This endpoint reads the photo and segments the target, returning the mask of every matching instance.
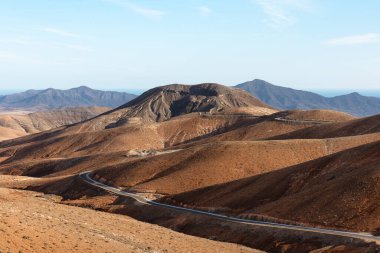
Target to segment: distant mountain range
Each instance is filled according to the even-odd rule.
[[[66,90],[53,89],[51,88],[43,90],[29,90],[24,92],[2,96],[0,96],[0,109],[11,110],[15,109],[20,110],[35,111],[46,110],[69,107],[93,106],[110,107],[114,108],[126,103],[135,98],[136,96],[128,93],[122,92],[105,91],[95,90],[85,86]]]
[[[345,112],[355,116],[368,116],[378,114],[380,114],[380,98],[363,96],[356,92],[331,98],[322,96],[316,93],[293,89],[274,85],[262,80],[257,79],[255,80],[243,83],[236,86],[238,88],[243,89],[267,104],[276,108],[284,110],[295,109],[302,109],[306,110],[315,109],[324,109],[335,110]]]
[[[263,80],[256,79],[235,86],[246,91],[266,104],[275,108],[282,110],[303,109],[301,110],[320,109],[335,110],[345,112],[355,116],[368,116],[380,114],[380,98],[367,96],[364,96],[356,92],[345,95],[331,97],[327,97],[311,92],[293,89],[274,85]],[[0,110],[4,111],[9,110],[41,111],[69,107],[97,106],[104,107],[116,108],[127,103],[138,96],[125,92],[105,91],[95,90],[85,86],[64,90],[55,89],[51,88],[43,90],[30,90],[23,92],[8,95],[0,96]],[[164,116],[163,112],[159,115]]]

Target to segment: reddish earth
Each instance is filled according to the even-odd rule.
[[[352,136],[361,135],[380,132],[380,115],[376,115],[369,117],[363,118],[342,122],[316,126],[311,127],[274,137],[272,139],[316,139],[337,137]]]
[[[203,138],[197,141],[196,144],[206,143],[218,141],[227,141],[258,140],[274,138],[275,139],[283,135],[289,134],[318,125],[320,125],[316,123],[320,122],[323,124],[329,123],[344,122],[355,119],[352,116],[345,113],[325,110],[321,110],[305,111],[296,110],[292,111],[284,111],[261,117],[247,121],[239,125],[233,125],[222,132],[208,138]],[[283,140],[287,138],[279,138]],[[283,120],[276,120],[278,119],[285,119]]]
[[[119,164],[95,171],[97,175],[104,179],[110,184],[125,187],[132,187],[133,190],[155,192],[162,194],[174,194],[199,188],[265,173],[301,163],[331,154],[336,152],[380,139],[380,134],[373,136],[366,136],[354,138],[343,138],[319,140],[254,141],[224,142],[199,145],[173,153]]]
[[[225,222],[219,220],[197,215],[189,215],[181,212],[168,210],[150,206],[141,205],[128,198],[117,197],[106,193],[99,189],[91,187],[76,177],[54,182],[33,182],[34,185],[32,189],[44,192],[64,194],[65,198],[61,203],[126,215],[130,216],[139,220],[160,225],[184,233],[200,237],[245,245],[254,248],[258,248],[268,252],[306,252],[319,249],[323,252],[335,252],[334,249],[339,247],[341,253],[345,250],[352,250],[352,252],[366,252],[376,249],[375,245],[366,243],[359,240],[352,240],[339,237],[325,236],[317,234],[291,231],[257,227],[248,225]]]
[[[69,108],[57,110],[45,111],[30,113],[11,112],[7,113],[0,112],[0,141],[11,139],[27,135],[44,131],[66,125],[77,123],[94,117],[111,109],[106,107],[77,107],[75,108]]]
[[[0,242],[0,252],[115,252],[197,252],[201,253],[206,252],[260,252],[237,244],[223,243],[186,235],[169,230],[158,226],[140,222],[126,216],[118,215],[81,208],[59,204],[50,196],[39,193],[0,188],[0,216],[2,220],[0,224],[0,231],[2,238]]]
[[[380,209],[378,204],[380,200],[380,142],[374,142],[294,166],[228,183],[212,186],[170,197],[174,202],[185,203],[192,206],[211,208],[227,208],[231,212],[245,215],[260,214],[281,219],[297,221],[308,224],[362,231],[372,231],[380,227]]]
[[[303,110],[292,110],[294,111],[289,111],[289,114],[284,117],[285,119],[302,120],[316,121],[337,122],[341,122],[355,119],[355,117],[349,114],[341,112],[329,110],[311,110],[307,111]]]
[[[164,86],[150,90],[134,100],[119,108],[87,121],[71,126],[57,129],[47,132],[14,140],[7,141],[0,144],[0,154],[13,156],[13,160],[20,159],[30,159],[52,157],[80,156],[108,152],[125,151],[133,149],[161,149],[210,134],[217,133],[234,124],[241,124],[240,120],[245,121],[246,116],[259,116],[271,114],[276,111],[254,98],[244,91],[215,84],[202,84],[197,86],[174,85]]]

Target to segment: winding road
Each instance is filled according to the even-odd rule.
[[[132,193],[120,190],[120,189],[106,185],[91,178],[91,171],[85,171],[87,172],[80,173],[79,176],[82,180],[91,185],[102,189],[120,196],[132,198],[141,203],[147,205],[156,206],[168,209],[176,210],[189,213],[203,215],[215,218],[222,220],[227,221],[244,224],[248,224],[256,226],[290,230],[295,231],[299,231],[316,233],[326,235],[331,235],[338,236],[355,239],[359,239],[367,241],[376,242],[380,243],[380,237],[373,236],[369,233],[362,233],[336,230],[313,227],[310,227],[298,225],[292,225],[270,222],[258,221],[238,218],[204,211],[165,204],[153,201],[146,198],[137,194]]]
[[[292,119],[286,118],[278,117],[273,119],[276,121],[279,121],[289,123],[307,124],[313,124],[318,125],[332,123],[337,123],[333,121],[311,120],[304,120]]]

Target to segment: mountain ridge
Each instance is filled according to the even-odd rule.
[[[65,90],[50,88],[42,90],[29,90],[22,92],[8,95],[0,96],[0,108],[4,110],[21,110],[36,111],[56,109],[68,107],[98,106],[103,107],[109,107],[114,108],[123,104],[135,98],[135,95],[124,92],[104,91],[92,89],[86,86],[82,86]]]
[[[270,106],[284,110],[303,109],[301,110],[322,109],[335,110],[345,112],[355,116],[368,116],[375,115],[380,113],[380,98],[362,95],[357,92],[353,92],[348,94],[332,97],[326,97],[313,92],[289,88],[275,85],[260,79],[255,79],[255,80],[236,85],[235,87],[240,88],[248,92]]]

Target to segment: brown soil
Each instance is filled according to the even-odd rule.
[[[275,139],[316,139],[338,137],[351,136],[367,134],[380,132],[380,115],[377,115],[365,118],[361,118],[353,120],[336,123],[326,124],[303,129],[282,135],[272,138]]]
[[[200,237],[245,245],[254,248],[258,248],[267,252],[282,252],[290,253],[307,252],[317,249],[324,249],[323,253],[331,251],[325,247],[333,245],[331,248],[340,247],[338,248],[349,249],[353,252],[367,252],[377,247],[360,240],[352,240],[342,237],[327,236],[313,233],[291,231],[267,228],[221,221],[200,215],[187,214],[179,211],[164,209],[158,207],[142,205],[135,201],[129,198],[118,197],[107,193],[97,188],[88,185],[76,177],[75,177],[54,183],[48,183],[38,186],[34,186],[33,189],[48,193],[57,193],[64,194],[66,197],[62,203],[96,209],[114,213],[124,214],[142,221],[160,225],[184,233]]]
[[[261,117],[247,121],[238,125],[232,125],[220,134],[217,134],[208,138],[203,138],[195,142],[191,142],[190,145],[181,145],[184,146],[220,141],[243,141],[250,140],[275,139],[279,137],[276,136],[288,136],[284,134],[291,134],[294,132],[301,132],[299,130],[307,129],[316,125],[316,122],[321,122],[321,124],[339,122],[343,122],[354,119],[353,116],[340,112],[325,110],[319,110],[305,111],[296,110],[292,111],[284,111],[270,115]],[[276,118],[289,119],[289,122],[276,120]],[[298,120],[302,122],[293,122]],[[329,136],[334,138],[334,135]],[[278,138],[281,139],[287,139],[285,138]]]
[[[112,214],[54,203],[49,196],[38,193],[0,188],[0,217],[2,221],[0,225],[0,232],[2,237],[0,241],[0,251],[5,252],[200,252],[258,252],[258,251],[241,246],[198,238],[174,232],[164,228],[136,221],[126,216]]]
[[[307,110],[309,111],[301,110],[292,110],[294,111],[289,111],[288,115],[283,118],[287,119],[300,120],[318,121],[337,122],[341,122],[355,119],[355,117],[347,113],[330,110]]]
[[[66,125],[68,125],[86,120],[94,117],[111,109],[110,108],[100,107],[78,107],[76,108],[69,108],[65,109],[40,112],[36,112],[28,114],[22,114],[15,112],[14,114],[10,113],[6,114],[0,114],[0,141],[19,137],[38,132],[44,131]]]
[[[110,152],[128,151],[134,149],[163,149],[184,142],[199,138],[203,138],[211,136],[227,129],[231,126],[243,124],[247,121],[246,117],[235,115],[208,115],[191,114],[180,116],[161,123],[150,123],[134,122],[115,128],[97,130],[98,122],[99,118],[75,125],[50,131],[0,143],[0,154],[8,155],[12,156],[12,161],[19,160],[36,159],[56,157],[60,158],[65,157],[70,157],[86,156],[96,154],[102,154]]]
[[[150,157],[116,165],[96,171],[97,176],[105,179],[107,183],[123,187],[133,187],[132,190],[155,192],[162,194],[174,194],[235,180],[276,170],[308,161],[353,147],[380,139],[380,134],[359,137],[318,140],[261,141],[222,142],[197,146],[177,152],[155,157]]]
[[[291,167],[255,176],[178,195],[170,198],[177,203],[185,203],[193,206],[228,210],[235,213],[242,214],[247,217],[254,214],[260,214],[281,219],[297,221],[308,224],[363,231],[373,231],[380,226],[380,209],[378,204],[380,200],[379,166],[380,162],[380,141],[344,151]]]

